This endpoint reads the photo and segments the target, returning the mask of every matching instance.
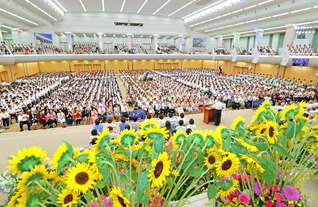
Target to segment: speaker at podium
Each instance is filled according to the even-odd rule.
[[[214,122],[214,110],[215,110],[211,105],[207,105],[203,107],[204,115],[204,117],[203,122],[207,124],[210,122]]]

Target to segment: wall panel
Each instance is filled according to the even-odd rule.
[[[129,68],[129,62],[126,60],[105,60],[106,68],[106,70],[112,70],[116,71],[121,70],[128,70]]]
[[[256,64],[255,69],[255,74],[265,75],[269,75],[270,76],[275,77],[277,73],[277,65],[271,64]],[[283,68],[283,66],[280,67]]]
[[[315,84],[317,80],[317,76],[318,68],[316,67],[303,67],[287,66],[285,72],[285,78],[287,78],[299,80],[303,81],[304,80],[308,83],[311,81]]]
[[[203,65],[203,60],[183,60],[182,64],[182,68],[187,69],[202,69]]]
[[[65,72],[70,71],[70,62],[72,61],[50,61],[46,62],[39,62],[39,68],[40,72]]]
[[[26,71],[27,75],[30,76],[36,74],[40,72],[38,62],[32,62],[28,63],[25,63]]]
[[[131,67],[135,70],[144,69],[150,69],[150,70],[154,69],[154,60],[133,60],[132,63],[133,63],[133,67]]]

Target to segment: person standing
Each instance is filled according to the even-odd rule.
[[[220,97],[213,106],[214,110],[215,108],[214,113],[214,124],[215,126],[219,126],[219,125],[221,122],[221,118],[222,110],[225,109],[225,104],[221,102],[221,101]]]

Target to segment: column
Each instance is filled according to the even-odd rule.
[[[295,25],[287,25],[286,32],[284,40],[284,45],[282,46],[286,47],[288,45],[293,45],[294,40],[296,36],[296,32]]]
[[[158,45],[158,41],[159,35],[158,34],[154,34],[153,37],[153,42],[154,50],[157,51]]]
[[[183,45],[184,35],[178,35],[178,49],[181,51],[183,51]]]
[[[132,40],[132,35],[133,34],[129,33],[127,35],[127,43],[128,49],[131,49],[132,47],[132,43],[133,45]]]
[[[65,32],[66,36],[66,40],[68,45],[68,50],[72,52],[73,51],[72,42],[72,32]]]
[[[232,34],[234,35],[233,45],[234,47],[238,47],[240,39],[240,35],[241,34],[237,33]]]
[[[3,41],[2,30],[1,26],[2,24],[0,21],[0,41]]]
[[[99,47],[102,51],[103,49],[103,33],[99,32],[97,33],[99,42]]]
[[[255,43],[254,48],[257,48],[258,46],[262,46],[263,42],[263,38],[264,32],[263,30],[255,30]]]
[[[215,37],[217,38],[217,48],[222,48],[223,46],[223,36],[219,36]]]

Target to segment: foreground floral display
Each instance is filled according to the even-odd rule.
[[[204,131],[196,130],[189,135],[182,131],[178,131],[169,139],[168,131],[164,128],[160,128],[160,124],[154,120],[146,120],[140,124],[140,132],[126,129],[119,134],[116,139],[111,140],[107,129],[99,135],[96,144],[81,151],[67,143],[60,145],[50,160],[46,157],[46,152],[37,147],[31,147],[18,151],[18,155],[10,157],[8,169],[11,171],[2,175],[8,180],[5,189],[9,195],[7,206],[62,206],[66,207],[77,206],[112,206],[117,207],[136,206],[159,207],[184,206],[188,203],[191,196],[206,192],[211,204],[215,206],[272,206],[281,207],[306,206],[306,200],[300,189],[299,184],[306,173],[314,173],[317,166],[315,162],[318,149],[318,131],[317,118],[309,124],[309,120],[302,116],[305,104],[291,105],[284,110],[278,113],[271,109],[270,103],[265,101],[256,112],[251,123],[247,125],[242,117],[237,118],[230,129],[220,125],[215,131],[209,130]]]

